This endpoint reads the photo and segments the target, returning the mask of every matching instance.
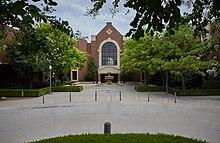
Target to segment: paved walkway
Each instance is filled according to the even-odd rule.
[[[94,133],[103,133],[103,124],[107,121],[112,122],[112,133],[122,133],[133,132],[141,133],[145,132],[154,133],[158,132],[179,135],[207,140],[214,143],[220,142],[220,96],[206,97],[177,97],[177,103],[174,103],[175,99],[173,95],[160,92],[161,93],[139,93],[134,90],[134,84],[127,84],[123,86],[112,85],[112,86],[105,85],[99,86],[87,84],[89,85],[84,85],[84,90],[79,93],[71,92],[71,103],[69,93],[54,93],[51,95],[45,95],[43,104],[43,97],[24,100],[0,101],[0,143],[13,143],[24,142],[58,136],[71,134]],[[95,91],[97,91],[97,101],[95,101]],[[120,99],[120,91],[121,93],[121,102]],[[148,94],[149,96],[149,103],[148,100]]]

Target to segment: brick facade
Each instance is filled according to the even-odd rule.
[[[114,82],[121,82],[121,77],[120,60],[120,56],[123,51],[124,48],[123,45],[126,39],[122,34],[120,34],[118,30],[113,26],[111,22],[107,22],[103,29],[96,35],[92,35],[91,38],[91,43],[87,43],[87,41],[85,40],[78,40],[77,44],[77,48],[81,50],[82,51],[87,52],[90,56],[94,58],[95,62],[98,72],[98,76],[97,78],[99,83],[102,82],[103,82],[103,78],[109,73],[111,73],[112,76],[114,76]],[[102,48],[105,43],[107,43],[108,42],[113,43],[117,48],[117,64],[115,65],[103,65],[102,62]],[[79,69],[78,72],[78,80],[80,81],[84,81],[87,73],[87,67],[82,68],[84,69]],[[139,80],[139,78],[137,75],[135,78],[137,77]]]

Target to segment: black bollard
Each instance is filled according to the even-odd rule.
[[[119,93],[119,99],[121,102],[122,99],[121,94],[121,90]]]
[[[44,94],[43,96],[43,105],[44,103]]]
[[[149,92],[148,94],[148,103],[149,101]]]
[[[104,124],[104,134],[111,134],[111,123],[107,122]]]
[[[71,93],[70,91],[69,98],[70,103],[71,101]]]
[[[176,91],[175,94],[175,99],[174,103],[176,103]]]
[[[97,101],[97,91],[95,91],[95,101]]]

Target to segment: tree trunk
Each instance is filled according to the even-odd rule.
[[[161,77],[162,82],[162,86],[165,86],[165,82],[164,73],[163,72],[159,72],[159,73]]]
[[[168,71],[166,71],[166,91],[168,94]]]
[[[184,75],[181,75],[182,85],[182,90],[185,90],[185,79]]]
[[[32,89],[32,78],[30,72],[28,71],[27,73],[29,81],[29,89]]]
[[[144,86],[148,86],[148,81],[147,83],[148,79],[148,75],[147,77],[146,72],[144,72]]]

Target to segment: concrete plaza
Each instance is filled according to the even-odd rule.
[[[173,95],[167,94],[162,92],[154,93],[139,93],[134,90],[134,84],[132,83],[121,86],[115,85],[100,85],[100,86],[85,84],[82,92],[77,93],[71,92],[71,103],[70,100],[70,93],[60,92],[52,93],[52,95],[44,95],[44,105],[43,102],[43,97],[23,100],[0,101],[0,143],[18,143],[65,135],[74,134],[97,133],[103,133],[103,124],[108,121],[112,124],[112,133],[164,133],[178,135],[206,140],[213,143],[220,143],[220,96],[202,97],[177,97],[177,103],[174,103],[175,99]],[[95,92],[97,92],[97,101],[95,101]]]

